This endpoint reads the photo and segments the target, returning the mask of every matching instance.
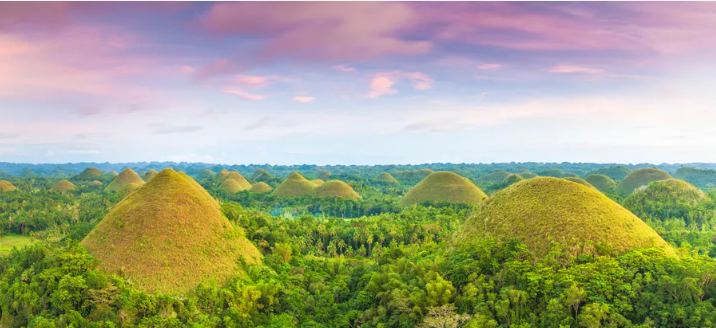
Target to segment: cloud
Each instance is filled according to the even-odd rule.
[[[152,131],[153,134],[176,134],[189,133],[198,131],[203,128],[199,126],[171,126],[155,125],[156,126]]]
[[[488,63],[484,64],[481,64],[477,66],[478,69],[483,70],[493,70],[500,69],[504,66],[503,65],[494,63]]]
[[[356,69],[352,67],[348,67],[343,65],[336,65],[338,66],[334,66],[333,68],[339,71],[346,72],[356,72]]]
[[[87,150],[81,149],[83,150],[69,150],[68,153],[73,154],[100,154],[100,151],[96,150]]]
[[[550,68],[549,72],[554,73],[576,73],[593,74],[597,74],[604,73],[603,69],[583,67],[579,66],[561,65]]]
[[[225,59],[217,60],[197,68],[189,66],[183,66],[183,71],[192,73],[195,80],[202,81],[220,76],[233,75],[245,71],[246,67]]]
[[[239,96],[242,99],[255,101],[256,100],[262,100],[267,98],[267,96],[258,94],[253,94],[246,92],[241,89],[235,88],[227,88],[222,91],[225,93]]]
[[[267,85],[270,78],[265,76],[257,76],[243,75],[239,75],[232,81],[236,84],[254,87],[261,87]]]
[[[415,12],[408,3],[390,2],[350,2],[344,3],[322,2],[304,2],[300,3],[286,2],[244,2],[214,4],[199,21],[204,29],[220,35],[259,37],[266,41],[258,54],[261,58],[289,56],[319,60],[365,60],[388,55],[424,54],[431,50],[431,43],[425,40],[403,39],[400,34],[417,23]]]
[[[370,90],[366,96],[370,98],[378,97],[384,95],[389,95],[397,93],[397,90],[393,89],[393,86],[401,80],[407,79],[411,80],[413,88],[416,90],[425,90],[431,88],[434,80],[422,73],[418,72],[412,72],[392,71],[390,72],[382,72],[375,74],[370,84]]]
[[[312,102],[312,101],[316,99],[313,97],[299,96],[295,96],[297,97],[293,97],[292,100],[304,103]]]

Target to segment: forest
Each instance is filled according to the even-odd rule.
[[[704,164],[660,164],[519,163],[364,166],[326,166],[214,165],[199,163],[153,162],[149,163],[44,165],[0,163],[0,327],[517,327],[716,327],[716,166]]]

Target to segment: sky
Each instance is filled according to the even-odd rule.
[[[110,2],[0,2],[0,161],[39,163],[160,161],[180,161],[231,164],[382,164],[526,162],[673,163],[716,161],[716,3],[710,2],[311,2]]]

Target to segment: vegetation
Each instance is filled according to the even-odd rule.
[[[599,190],[605,193],[612,193],[616,191],[616,186],[617,186],[616,182],[609,177],[605,175],[601,174],[589,174],[585,179],[586,181]]]
[[[614,253],[622,254],[634,248],[657,246],[662,247],[668,255],[675,253],[654,230],[633,214],[595,189],[561,179],[548,177],[540,177],[519,182],[497,193],[466,223],[464,229],[456,238],[461,241],[491,237],[506,240],[516,238],[527,244],[528,248],[538,256],[546,256],[555,245],[568,245],[570,254],[585,254],[594,255]]]
[[[684,181],[675,179],[669,179],[651,182],[645,189],[636,191],[626,198],[624,202],[625,206],[633,212],[641,217],[654,220],[666,221],[671,220],[680,220],[687,226],[692,226],[701,229],[714,220],[714,200],[709,197],[705,193],[694,186]]]
[[[234,193],[245,190],[237,181],[238,180],[230,179],[226,179],[220,184],[219,189],[227,193]]]
[[[699,169],[688,167],[681,167],[674,172],[675,178],[684,180],[698,187],[703,188],[716,188],[716,170],[710,169]]]
[[[50,191],[52,191],[64,193],[69,192],[75,190],[75,185],[67,180],[62,180],[58,182],[55,185],[50,188]]]
[[[479,178],[475,181],[479,184],[485,184],[500,183],[505,181],[512,173],[504,171],[497,171],[499,172],[494,172],[482,177]]]
[[[98,259],[100,268],[105,272],[130,277],[139,288],[150,292],[181,293],[193,289],[202,282],[213,280],[222,283],[243,270],[238,263],[240,259],[247,263],[259,263],[261,254],[245,237],[242,229],[232,225],[206,197],[200,186],[191,182],[189,177],[166,168],[144,186],[138,189],[116,205],[84,239],[81,244],[87,248],[89,254]]]
[[[638,188],[644,187],[653,181],[670,179],[672,177],[666,172],[653,168],[645,168],[634,171],[624,178],[617,186],[618,191],[621,195],[626,196],[628,195]]]
[[[116,177],[110,183],[104,190],[106,192],[114,192],[126,190],[133,190],[140,187],[145,184],[145,181],[133,170],[130,167],[124,170]]]
[[[398,184],[398,182],[391,174],[386,172],[382,172],[376,177],[375,181],[388,184]]]
[[[93,167],[91,167],[86,169],[78,175],[72,178],[73,181],[89,181],[93,180],[104,179],[106,178],[104,174],[98,169]]]
[[[569,172],[562,174],[563,179],[564,178],[579,178],[579,176],[577,174]]]
[[[310,181],[316,185],[316,186],[320,186],[326,182],[320,179],[315,179]]]
[[[293,172],[290,176],[274,189],[273,193],[276,197],[285,198],[292,198],[299,197],[308,196],[312,195],[314,190],[317,186],[313,183],[305,178],[304,176],[297,172]]]
[[[316,187],[312,195],[319,197],[338,197],[348,199],[356,200],[362,197],[354,190],[354,189],[343,181],[335,180],[330,180]]]
[[[265,181],[269,180],[273,177],[272,176],[269,172],[264,169],[259,168],[252,174],[251,179],[254,181]]]
[[[578,177],[573,177],[569,176],[571,177],[566,177],[564,178],[565,180],[577,183],[591,188],[598,189],[592,185],[588,182]]]
[[[0,257],[8,255],[13,248],[22,248],[33,243],[33,239],[31,237],[20,235],[5,235],[0,237]]]
[[[197,179],[201,180],[210,179],[215,178],[213,177],[217,174],[216,173],[209,169],[204,169],[197,175]]]
[[[592,171],[591,174],[599,174],[604,175],[616,181],[620,181],[634,171],[630,169],[623,166],[613,166],[611,167],[603,168]]]
[[[254,184],[250,190],[248,191],[256,193],[261,193],[270,192],[272,189],[272,187],[266,183],[264,182],[259,182],[255,184]]]
[[[149,169],[142,177],[145,182],[148,182],[158,174],[159,173],[155,170],[153,169]]]
[[[431,174],[422,181],[409,190],[407,194],[400,200],[400,204],[404,206],[423,203],[424,202],[442,202],[453,203],[480,204],[488,197],[482,191],[469,180],[451,172],[436,172]]]
[[[0,192],[3,192],[14,191],[17,189],[13,184],[6,180],[0,180]]]
[[[236,172],[231,172],[224,178],[223,183],[227,180],[233,180],[237,182],[242,189],[240,190],[247,190],[251,189],[252,186],[240,173]]]
[[[115,170],[111,170],[107,172],[106,175],[109,179],[112,179],[119,175],[118,174]]]
[[[214,181],[220,183],[224,181],[228,176],[230,172],[228,170],[224,169],[225,170],[222,170],[217,174],[214,176]]]

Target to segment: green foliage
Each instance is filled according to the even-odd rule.
[[[377,181],[382,183],[391,184],[398,184],[398,180],[397,180],[389,173],[385,172],[381,172],[375,179]]]
[[[716,171],[712,169],[699,169],[688,167],[681,167],[674,172],[674,177],[684,180],[700,188],[712,188],[716,187]]]
[[[631,173],[632,173],[632,170],[623,166],[611,166],[613,167],[602,168],[592,171],[591,174],[598,174],[607,176],[615,181],[619,181],[623,179]]]
[[[13,248],[22,248],[33,243],[33,238],[27,236],[19,235],[0,235],[0,257],[8,255]]]
[[[704,192],[684,181],[675,179],[669,179],[651,182],[645,189],[634,192],[624,200],[624,206],[642,218],[664,221],[671,220],[682,220],[686,226],[694,226],[700,229],[708,223],[713,222],[716,217],[714,210],[716,206],[713,199],[707,196]]]
[[[497,171],[499,172],[494,172],[487,175],[481,177],[476,180],[477,183],[483,185],[491,184],[496,183],[501,183],[505,181],[512,173],[505,171]]]
[[[555,244],[569,245],[570,251],[575,254],[598,254],[601,247],[607,247],[620,254],[635,248],[656,246],[663,247],[668,254],[674,254],[672,249],[657,233],[632,213],[594,189],[558,178],[541,177],[519,182],[497,193],[466,223],[462,232],[456,236],[457,240],[464,241],[487,236],[503,239],[516,238],[526,243],[533,252],[539,256],[545,256]]]
[[[627,196],[635,190],[639,188],[647,186],[650,182],[654,181],[670,179],[672,177],[667,172],[653,168],[645,168],[634,171],[624,178],[617,186],[618,192],[623,196]]]
[[[616,191],[616,186],[617,186],[616,182],[609,177],[605,175],[601,174],[590,174],[584,179],[589,183],[596,188],[604,193],[612,193]]]
[[[434,202],[462,203],[471,204],[481,204],[487,197],[482,191],[469,180],[451,172],[435,172],[426,177],[425,179],[416,185],[400,200],[400,204],[405,206],[422,203],[427,201]]]

